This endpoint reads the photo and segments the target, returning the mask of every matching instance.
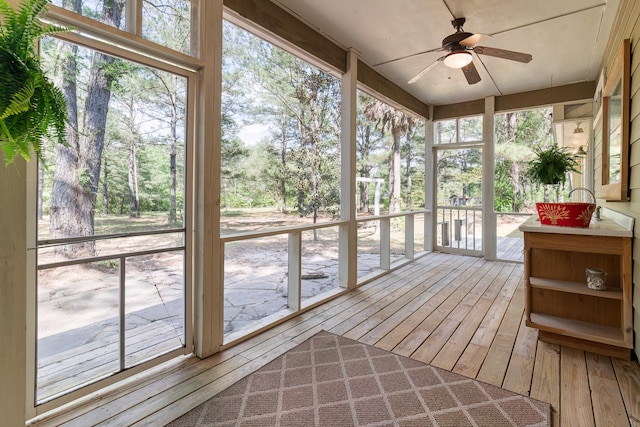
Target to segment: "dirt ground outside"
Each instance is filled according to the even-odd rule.
[[[125,263],[125,295],[126,329],[162,319],[182,330],[184,314],[180,307],[184,297],[184,255],[182,250],[118,259],[120,253],[182,245],[182,232],[145,236],[116,238],[96,241],[96,256],[115,257],[105,261],[43,269],[38,272],[38,313],[37,326],[42,355],[63,350],[78,343],[86,343],[117,332],[119,328],[120,286],[121,263]],[[225,248],[225,333],[235,331],[257,320],[287,307],[288,233],[279,235],[227,243]],[[302,232],[302,296],[303,300],[338,286],[338,226]],[[311,224],[312,220],[292,214],[255,210],[251,212],[222,212],[222,234],[270,230],[290,226]],[[96,229],[104,233],[120,233],[167,227],[164,216],[143,216],[142,218],[110,217],[96,218]],[[359,277],[379,267],[379,228],[372,223],[363,223],[359,232]],[[392,228],[392,252],[395,260],[404,255],[404,233],[399,223]],[[56,254],[54,246],[38,250],[39,265],[68,260]],[[48,224],[45,218],[39,225],[39,238],[48,239]],[[320,218],[324,222],[336,221],[332,216]]]
[[[120,254],[132,252],[184,246],[184,234],[174,233],[130,237],[126,236],[96,241],[96,255],[107,258],[96,262],[68,265],[56,265],[38,270],[37,349],[39,363],[45,364],[54,359],[75,355],[80,349],[108,342],[118,344],[121,327],[125,329],[126,355],[131,358],[128,350],[145,346],[151,351],[154,344],[146,338],[152,328],[173,335],[172,348],[184,346],[185,310],[185,254],[183,249],[125,257]],[[258,321],[288,307],[289,231],[280,234],[229,242],[224,244],[224,335],[236,333]],[[313,231],[301,232],[301,302],[338,287],[338,240],[339,226],[335,225]],[[221,235],[276,230],[291,226],[312,224],[311,219],[292,214],[255,210],[222,212]],[[359,222],[357,276],[361,277],[380,268],[380,221]],[[135,219],[119,217],[96,218],[97,230],[104,234],[168,228],[163,215],[151,215]],[[391,262],[404,258],[404,219],[395,217],[391,222]],[[39,265],[69,261],[56,254],[56,246],[38,249]],[[415,215],[416,250],[421,251],[424,246],[422,215]],[[502,221],[504,231],[513,234],[518,222],[505,217]],[[41,239],[47,239],[48,225],[45,219],[40,225],[39,235]],[[124,325],[120,324],[120,300],[124,301]],[[324,223],[336,222],[333,216],[319,218]],[[122,276],[125,284],[124,289],[119,285]]]
[[[288,233],[278,235],[227,243],[225,247],[225,333],[235,331],[253,321],[287,307],[288,252]],[[43,270],[38,274],[38,336],[45,337],[115,318],[119,308],[119,284],[120,260],[107,261]],[[133,313],[155,306],[161,306],[167,317],[175,317],[181,314],[167,308],[168,301],[184,298],[184,260],[181,251],[174,251],[126,259],[126,312],[133,318]],[[338,271],[338,226],[302,232],[302,298],[306,299],[336,287]],[[264,210],[222,211],[221,230],[223,235],[271,230],[292,226],[313,224],[310,218]],[[97,256],[107,256],[135,250],[178,246],[182,244],[182,233],[135,237],[127,237],[98,241],[96,245]],[[376,221],[360,223],[358,234],[358,277],[379,268],[379,227]],[[141,228],[152,229],[166,227],[164,217],[160,215],[135,219],[123,217],[96,218],[97,227],[104,232],[136,231]],[[392,262],[404,257],[404,223],[401,218],[393,220],[391,230]],[[527,218],[498,215],[498,235],[518,237],[517,226]],[[52,249],[39,250],[39,263],[59,261]],[[415,225],[417,246],[423,245],[422,226],[421,221]],[[46,238],[48,224],[43,220],[40,227],[40,238]],[[319,219],[323,224],[335,221],[334,217],[328,215]],[[135,319],[126,327],[132,327],[143,321]]]

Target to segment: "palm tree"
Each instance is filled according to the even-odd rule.
[[[366,106],[364,110],[364,114],[367,119],[376,123],[376,127],[383,133],[389,131],[392,137],[391,146],[391,160],[389,164],[389,197],[390,201],[389,206],[389,213],[393,213],[400,212],[401,184],[401,142],[402,136],[412,131],[416,124],[415,119],[393,108],[389,105],[379,100],[376,100]]]

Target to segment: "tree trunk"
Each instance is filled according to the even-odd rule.
[[[298,189],[297,203],[298,205],[297,209],[299,214],[299,218],[304,216],[304,195],[305,197],[304,189],[299,186]]]
[[[282,172],[280,182],[280,188],[282,204],[282,213],[287,213],[286,184],[286,149],[287,145],[286,138],[286,120],[287,119],[283,118],[282,123],[282,135],[280,151],[280,156],[281,168]]]
[[[102,186],[103,208],[103,215],[108,215],[108,167],[107,160],[105,159],[103,168],[104,172],[102,181],[103,185]]]
[[[411,211],[412,205],[412,183],[411,166],[412,158],[411,145],[411,141],[407,139],[406,148],[406,154],[405,158],[406,168],[406,211]]]
[[[108,70],[114,62],[114,58],[98,52],[94,52],[90,68],[89,87],[85,104],[85,112],[83,126],[83,133],[80,139],[80,169],[86,176],[86,182],[83,186],[79,202],[81,219],[89,235],[94,233],[94,210],[96,197],[98,190],[108,108],[111,94],[111,86],[115,76]],[[118,28],[120,24],[123,5],[123,0],[104,0],[103,17],[106,23]]]
[[[400,212],[401,182],[401,174],[400,161],[401,157],[400,150],[402,131],[400,127],[392,127],[392,146],[391,161],[389,165],[389,189],[390,193],[389,208],[389,213],[395,213]]]
[[[225,203],[225,211],[228,211],[229,207],[228,190],[227,185],[227,181],[225,178],[223,181],[223,191]]]
[[[177,221],[177,202],[176,198],[177,192],[177,163],[176,159],[177,155],[177,139],[178,141],[177,132],[178,123],[177,100],[177,94],[169,92],[169,95],[171,99],[171,118],[170,122],[171,134],[170,157],[170,199],[169,222],[174,225]],[[174,84],[175,88],[177,85],[177,76],[173,76]]]
[[[57,73],[57,84],[61,89],[66,99],[68,124],[66,129],[68,146],[56,144],[55,149],[55,167],[50,206],[50,235],[53,239],[83,236],[84,232],[80,219],[80,215],[78,203],[80,190],[79,178],[77,171],[79,145],[76,83],[77,64],[76,59],[78,50],[77,46],[59,41],[57,51],[61,55],[60,69]],[[70,257],[75,253],[93,249],[88,245],[79,244],[60,246],[56,248],[56,254]]]
[[[368,164],[371,151],[372,142],[371,141],[371,133],[372,127],[368,124],[363,131],[363,141],[361,149],[361,155],[364,162],[360,172],[362,178],[371,178],[371,168]],[[360,198],[362,210],[365,214],[370,212],[370,182],[363,182],[361,185],[361,189]]]
[[[512,210],[514,212],[519,212],[518,201],[522,195],[520,189],[520,170],[519,165],[516,161],[512,161],[510,169],[510,177],[514,194]],[[507,135],[507,141],[514,143],[516,142],[517,121],[518,113],[506,113],[506,119],[507,127],[506,131]]]
[[[518,201],[521,200],[522,195],[520,189],[520,167],[516,161],[511,162],[510,172],[513,191],[514,196],[513,199],[512,212],[519,212],[519,208]]]
[[[113,76],[109,72],[109,67],[115,60],[99,52],[94,52],[89,70],[88,94],[85,104],[82,136],[77,134],[78,124],[76,82],[76,63],[77,47],[65,44],[67,52],[63,59],[63,75],[62,89],[67,102],[70,127],[68,134],[68,147],[56,145],[56,168],[52,192],[51,215],[50,229],[53,238],[94,235],[94,211],[99,181],[107,112]],[[102,21],[119,28],[124,1],[120,0],[105,0]],[[94,242],[87,242],[81,245],[69,245],[60,250],[68,256],[82,252],[95,253]],[[75,11],[80,13],[81,1],[74,1],[73,6]]]
[[[129,145],[129,157],[128,180],[129,192],[130,218],[138,218],[139,216],[138,194],[137,189],[137,174],[136,155],[136,151],[135,140],[132,138]]]
[[[44,166],[44,162],[40,161],[38,164],[38,183],[37,206],[37,218],[39,221],[43,219],[43,201],[42,197],[44,185],[44,174],[45,170]]]

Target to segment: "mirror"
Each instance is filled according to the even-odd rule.
[[[630,64],[630,41],[626,38],[614,61],[604,87],[602,105],[602,183],[600,196],[608,201],[628,201],[628,194],[629,180],[628,176],[629,160],[629,118]]]

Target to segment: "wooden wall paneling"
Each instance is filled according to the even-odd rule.
[[[602,158],[602,111],[600,111],[593,124],[593,146],[591,149],[593,153],[593,162],[594,168],[593,175],[594,186],[596,197],[600,197],[601,176],[602,164],[601,166]]]
[[[473,115],[479,115],[484,113],[485,103],[484,98],[476,100],[460,103],[436,106],[433,109],[433,120],[440,120]]]
[[[640,283],[640,264],[638,261],[634,260],[633,265],[633,283]],[[640,292],[633,292],[632,300],[633,304],[633,307],[640,307]],[[637,316],[633,316],[636,321],[640,320]]]
[[[606,69],[613,61],[619,45],[624,38],[631,34],[632,28],[631,22],[637,18],[638,12],[634,12],[633,10],[637,3],[635,0],[622,0],[617,13],[613,30],[610,34],[602,64],[604,64]]]
[[[591,101],[595,92],[596,82],[592,81],[578,83],[526,92],[509,95],[495,96],[495,113],[534,108],[551,105],[551,104],[582,100]],[[434,120],[441,120],[459,117],[481,114],[484,112],[484,99],[460,103],[436,106],[434,108]]]
[[[634,120],[632,120],[630,130],[630,138],[631,142],[630,153],[630,168],[640,164],[640,143],[637,142],[640,140],[640,116]],[[639,107],[640,107],[640,101],[636,101]]]
[[[577,83],[537,90],[510,95],[505,95],[496,97],[496,112],[507,111],[511,111],[520,109],[578,100],[592,100],[595,93],[596,82],[591,81]]]

